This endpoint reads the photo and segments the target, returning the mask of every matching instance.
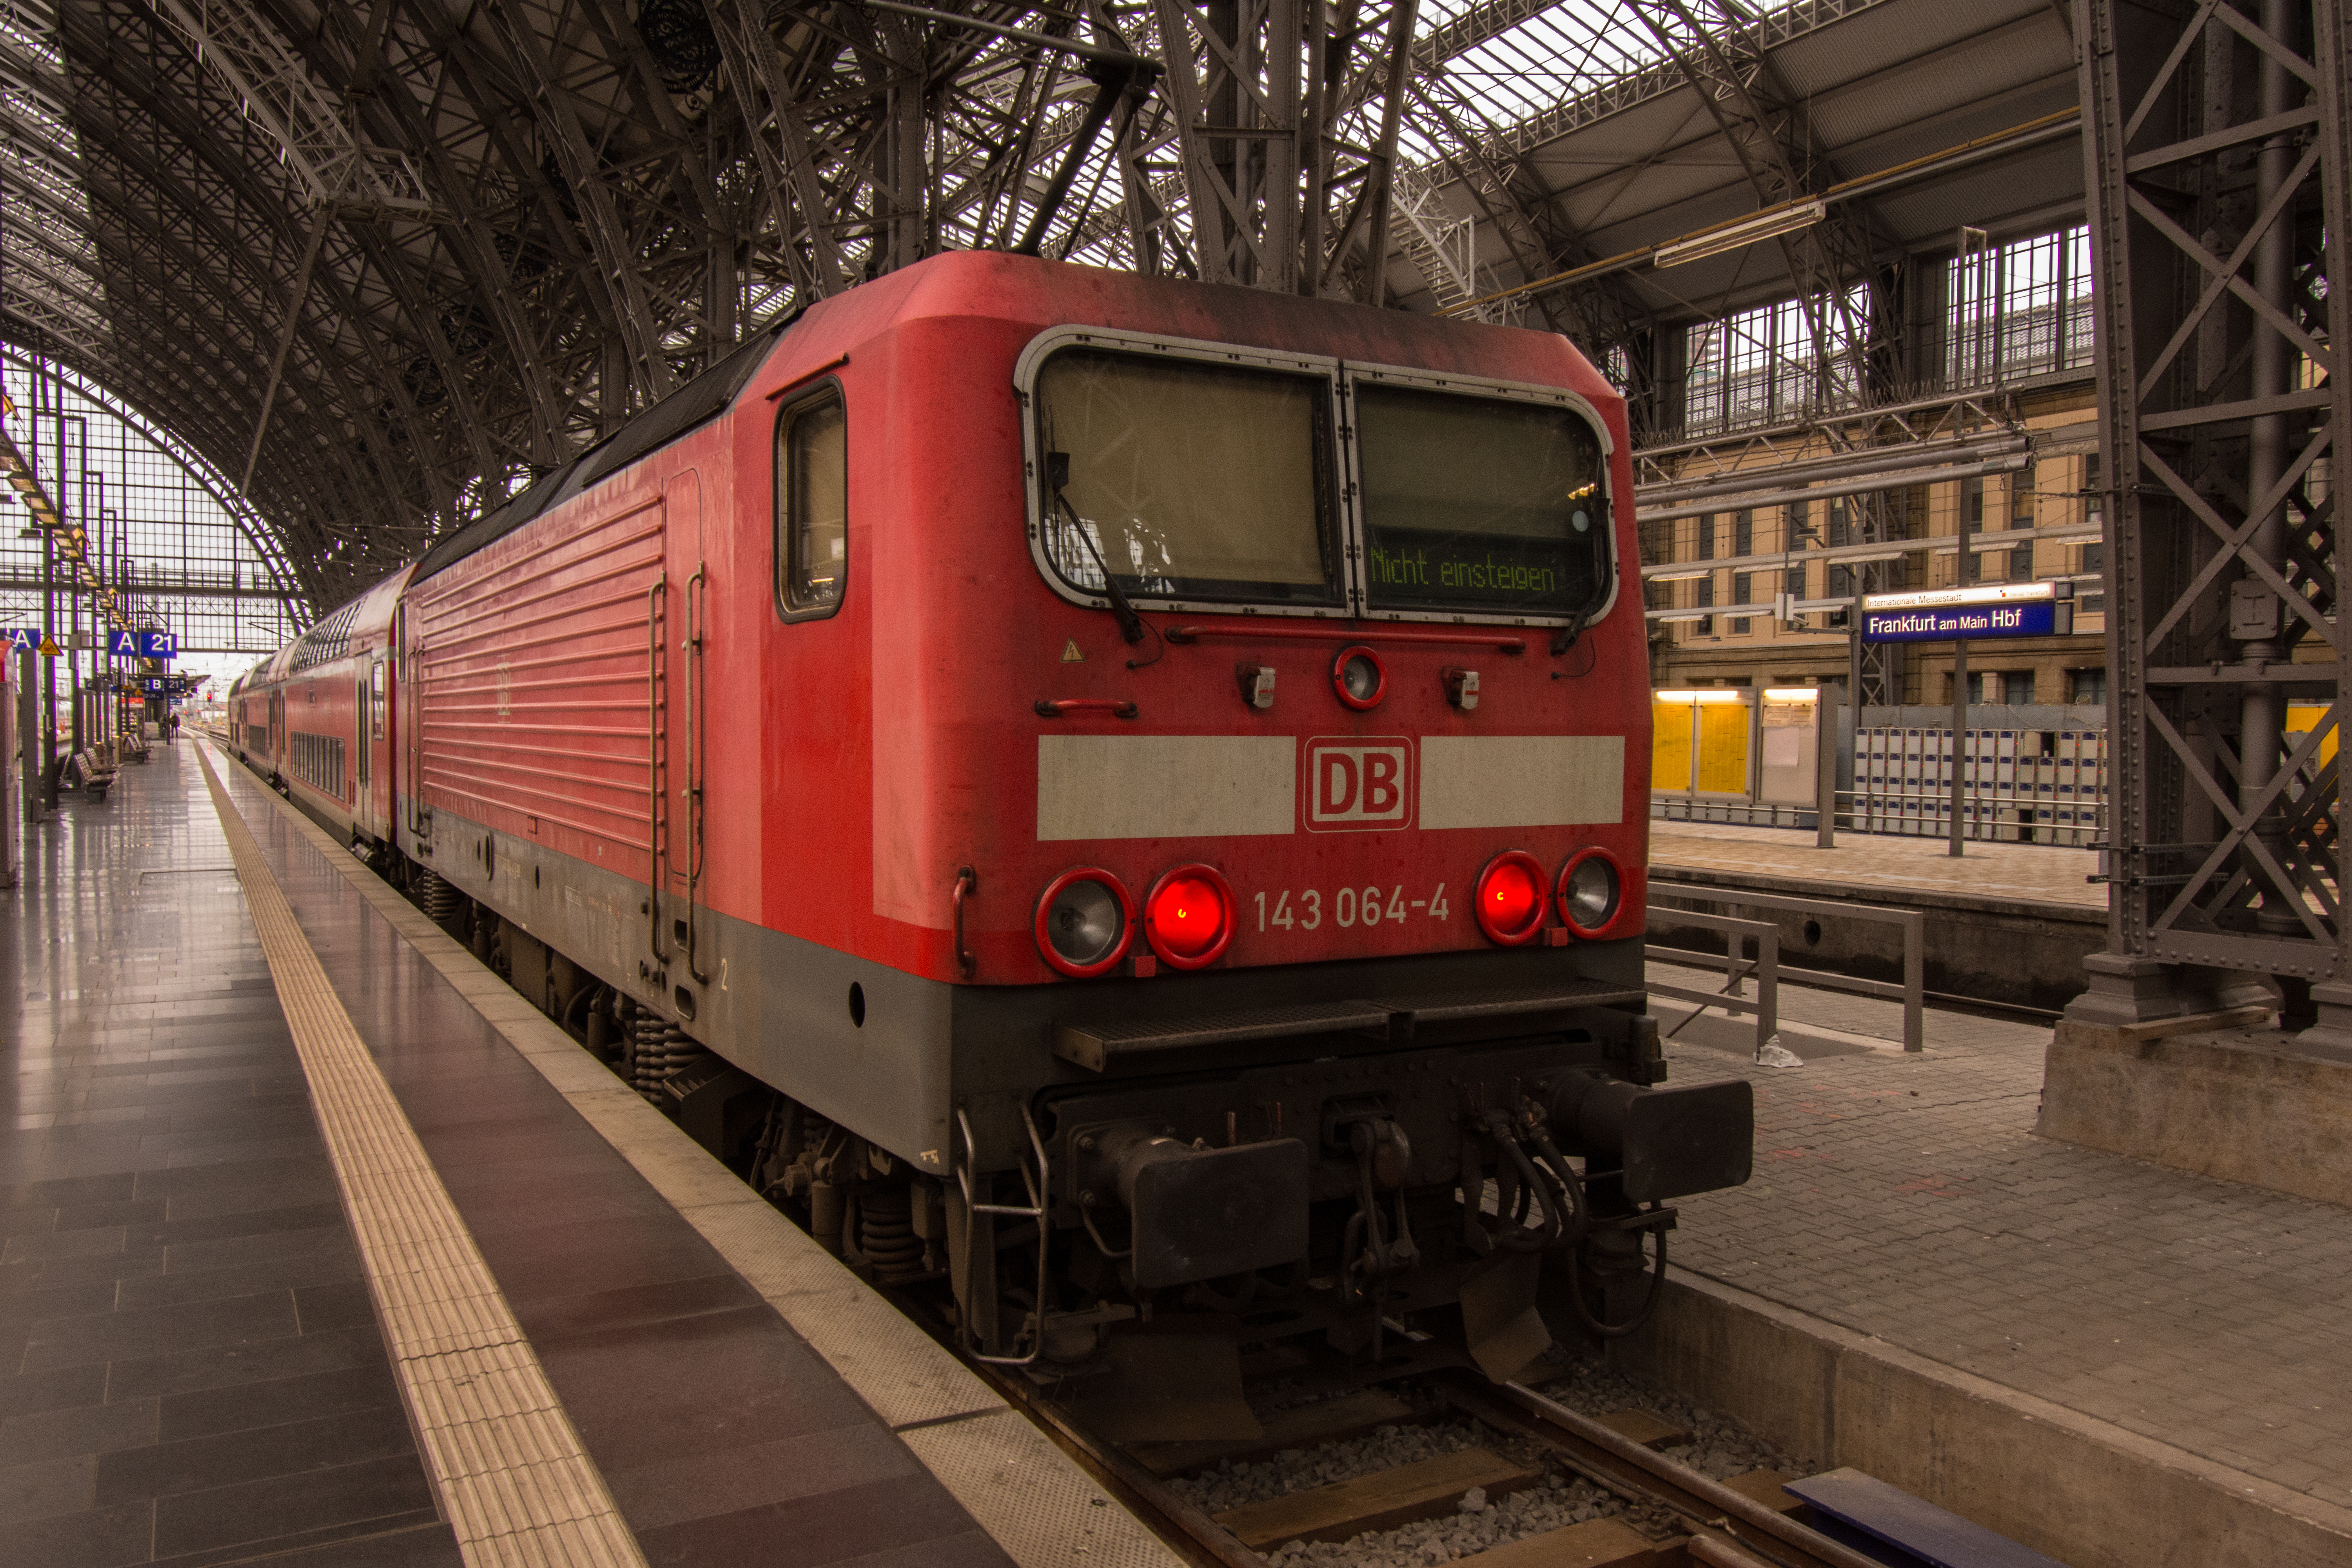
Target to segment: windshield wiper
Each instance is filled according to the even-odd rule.
[[[1562,656],[1573,647],[1580,637],[1590,617],[1602,601],[1596,597],[1575,610],[1567,624],[1556,630],[1549,648],[1553,657]]]
[[[1115,578],[1091,536],[1063,494],[1069,479],[1070,458],[1066,452],[1049,452],[1046,457],[1046,478],[1055,503],[1102,572],[1111,605],[1125,641],[1130,645],[1141,643],[1145,635],[1144,624]]]

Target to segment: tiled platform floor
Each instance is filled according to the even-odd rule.
[[[1676,868],[1719,872],[1744,872],[1844,885],[1862,897],[1872,885],[1991,898],[2077,904],[2105,910],[2106,886],[2085,880],[2097,868],[2094,850],[2024,844],[1969,843],[1962,858],[1951,858],[1945,839],[1840,833],[1834,849],[1817,848],[1814,831],[1709,823],[1653,820],[1651,857],[1654,875],[1665,878]]]
[[[2033,1137],[2048,1029],[1931,1011],[1924,1055],[1866,1049],[1777,1071],[1699,1046],[1669,1047],[1675,1074],[1686,1081],[1745,1075],[1758,1089],[1757,1175],[1745,1188],[1685,1199],[1674,1260],[1688,1269],[2342,1506],[2352,1495],[2352,1211]],[[1783,1023],[1898,1041],[1899,1006],[1783,986]],[[1743,1032],[1727,1026],[1715,1037],[1732,1046]]]
[[[177,745],[45,833],[42,875],[0,913],[12,973],[0,995],[0,1089],[16,1125],[0,1135],[0,1215],[9,1228],[0,1272],[0,1562],[56,1565],[232,1562],[300,1542],[296,1530],[339,1532],[321,1558],[400,1564],[458,1560],[417,1458],[284,1024],[194,759]],[[1005,1564],[1010,1561],[898,1438],[595,1131],[372,909],[250,777],[231,768],[226,780],[323,966],[438,1171],[652,1564]],[[364,1552],[347,1538],[408,1527]]]
[[[459,1557],[420,1463],[309,1103],[306,1084],[208,800],[182,786],[197,771],[182,746],[131,771],[103,805],[73,802],[27,845],[36,869],[26,887],[0,895],[0,1561],[38,1568],[230,1561],[310,1546],[278,1561],[454,1565]]]

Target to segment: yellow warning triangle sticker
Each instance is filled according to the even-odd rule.
[[[41,642],[39,650],[43,657],[53,658],[58,657],[61,651],[52,639],[45,637]]]
[[[1066,645],[1061,656],[1061,662],[1085,662],[1085,656],[1073,637],[1066,640]]]

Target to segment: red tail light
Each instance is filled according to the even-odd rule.
[[[1475,887],[1474,907],[1477,924],[1489,939],[1502,945],[1520,945],[1535,938],[1544,924],[1549,890],[1543,868],[1529,853],[1512,849],[1496,855],[1480,873]]]
[[[1230,944],[1235,924],[1234,899],[1228,883],[1213,867],[1196,863],[1177,867],[1163,874],[1148,894],[1144,905],[1144,932],[1156,956],[1174,969],[1200,969],[1216,961]]]

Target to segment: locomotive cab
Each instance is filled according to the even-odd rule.
[[[1002,817],[957,846],[955,1127],[948,1220],[972,1349],[1011,1360],[1089,1366],[1120,1315],[1242,1314],[1246,1338],[1320,1331],[1349,1350],[1381,1355],[1388,1322],[1457,1310],[1472,1354],[1502,1377],[1547,1343],[1538,1296],[1596,1335],[1630,1331],[1656,1299],[1675,1197],[1746,1180],[1753,1120],[1745,1082],[1669,1088],[1642,983],[1648,720],[1641,617],[1613,614],[1632,535],[1622,404],[1559,338],[1162,284],[1192,332],[1138,331],[1112,310],[1030,335],[1013,363],[1028,568],[1052,598],[980,640],[1011,654],[963,689],[1003,736],[1008,667],[1036,717],[968,777],[1006,789]],[[1034,888],[1026,955],[976,928]],[[1030,1213],[1043,1229],[1009,1280],[1004,1236]]]

